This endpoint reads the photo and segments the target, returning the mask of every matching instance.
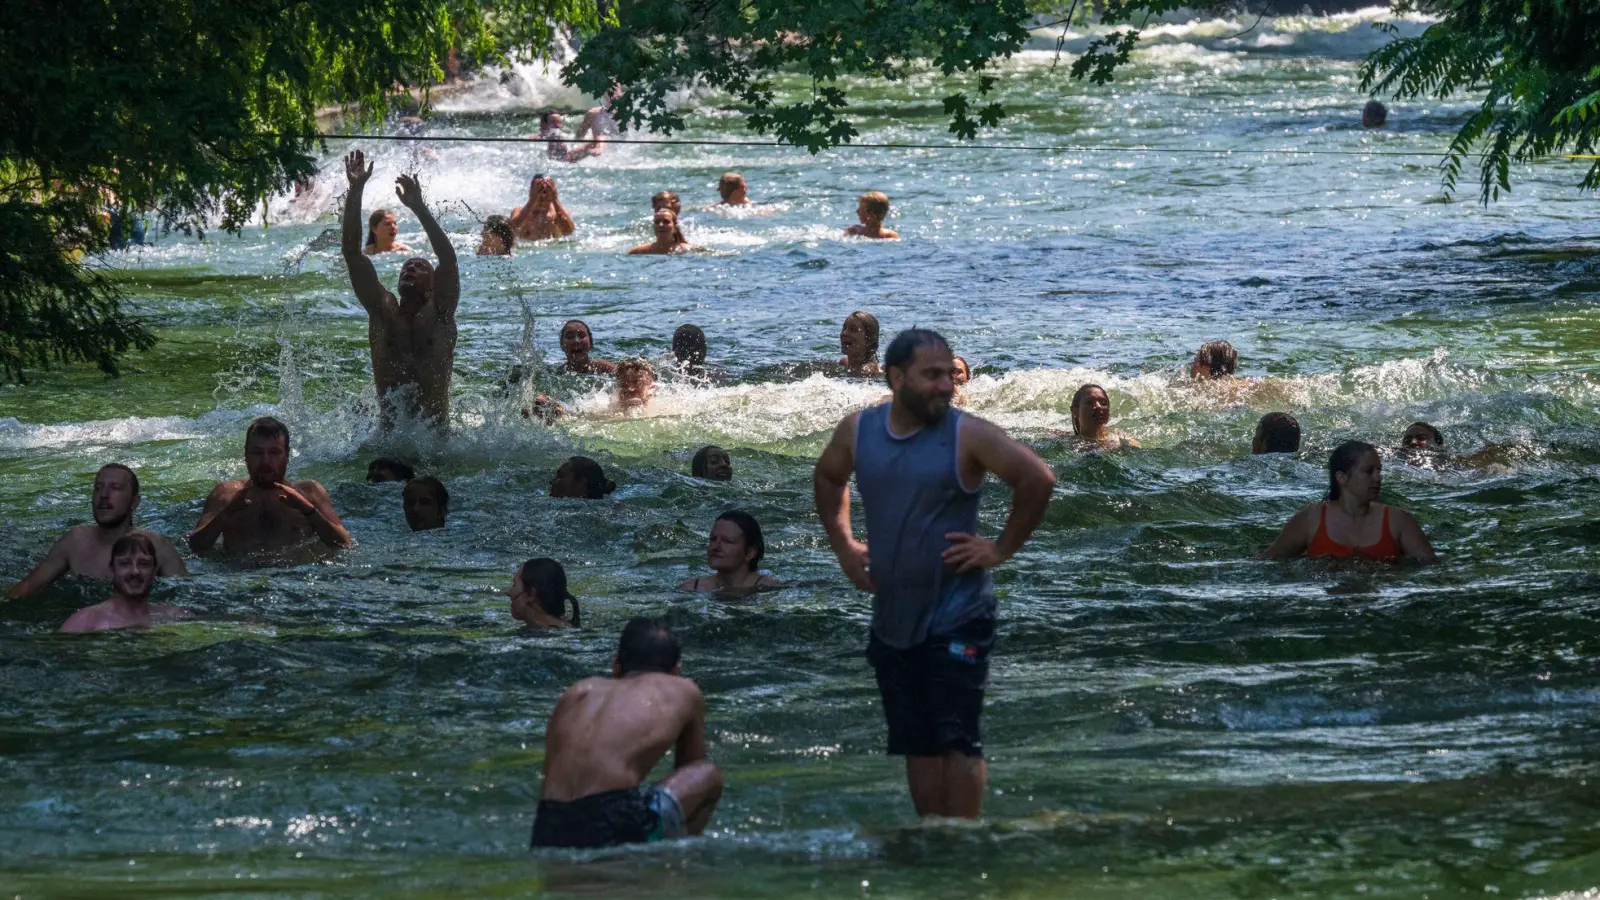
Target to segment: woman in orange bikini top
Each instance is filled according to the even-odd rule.
[[[1381,490],[1381,460],[1374,446],[1351,440],[1335,448],[1329,460],[1330,489],[1326,500],[1305,506],[1292,517],[1273,544],[1259,555],[1263,558],[1279,559],[1300,556],[1345,559],[1356,557],[1373,562],[1395,562],[1408,558],[1430,564],[1438,559],[1414,517],[1405,511],[1376,502]]]

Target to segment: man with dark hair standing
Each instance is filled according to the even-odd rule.
[[[132,532],[117,539],[106,556],[112,575],[113,595],[101,603],[78,610],[59,628],[61,632],[78,633],[144,626],[187,616],[188,612],[180,607],[150,604],[147,599],[157,580],[157,550],[149,535],[139,532]]]
[[[92,512],[95,523],[76,526],[56,541],[44,558],[31,572],[8,591],[8,598],[21,598],[36,592],[68,573],[103,580],[112,580],[110,549],[121,537],[137,531],[133,524],[133,514],[141,500],[138,478],[130,467],[114,463],[102,466],[95,476],[92,498]],[[188,576],[186,567],[170,541],[160,535],[148,534],[158,575]]]
[[[1031,535],[1047,508],[1056,478],[1042,460],[991,423],[951,407],[956,366],[947,342],[935,332],[912,328],[895,337],[883,362],[892,400],[844,418],[814,467],[816,509],[844,572],[856,586],[875,595],[867,656],[876,673],[888,727],[888,753],[905,756],[909,787],[917,814],[971,818],[979,816],[986,776],[979,721],[995,627],[996,603],[988,571],[1011,558]],[[976,534],[983,481],[990,472],[1013,488],[1013,505],[1000,537],[992,541]],[[849,482],[853,472],[864,508],[868,542],[858,542],[851,531]]]
[[[228,554],[281,552],[295,547],[314,537],[331,547],[346,548],[354,543],[333,508],[327,490],[316,480],[286,481],[290,447],[289,428],[272,417],[260,417],[250,423],[244,440],[248,478],[218,483],[208,496],[199,522],[187,538],[192,551],[207,553],[221,538]]]
[[[359,149],[346,156],[346,170],[349,186],[344,209],[341,246],[354,293],[369,316],[369,338],[375,383],[384,429],[392,425],[397,413],[423,418],[441,430],[448,425],[449,399],[457,327],[455,319],[460,291],[456,254],[449,239],[425,205],[417,178],[403,175],[396,179],[399,199],[420,221],[438,258],[437,268],[421,257],[410,258],[402,264],[397,284],[398,298],[381,285],[371,259],[361,251],[361,210],[363,189],[373,170]]]
[[[612,678],[594,677],[578,682],[561,695],[546,728],[542,791],[532,833],[532,846],[586,848],[655,841],[703,833],[724,787],[720,771],[706,757],[704,698],[694,682],[680,675],[681,644],[662,621],[636,616],[625,625],[612,666]],[[674,753],[674,772],[656,785],[643,784],[653,767],[671,749]]]

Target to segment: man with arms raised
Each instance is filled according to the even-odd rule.
[[[150,604],[147,599],[157,579],[157,548],[149,535],[137,531],[118,538],[106,555],[110,567],[114,592],[112,596],[101,603],[77,611],[59,628],[61,632],[88,632],[145,626],[167,620],[187,617],[187,611],[175,606]]]
[[[970,818],[979,816],[986,777],[979,722],[995,625],[996,604],[989,571],[1014,555],[1032,533],[1046,510],[1056,478],[1036,455],[989,422],[951,407],[956,366],[947,342],[936,332],[909,328],[893,340],[883,361],[892,399],[843,419],[813,471],[816,508],[843,571],[857,587],[875,594],[867,657],[875,669],[888,727],[888,753],[905,756],[909,788],[918,814]],[[982,485],[991,472],[1014,489],[1012,508],[1000,538],[991,541],[976,534]],[[858,542],[851,531],[849,481],[853,472],[864,508],[868,542]]]
[[[373,170],[359,149],[345,157],[348,186],[342,226],[342,252],[356,296],[369,315],[369,335],[374,377],[384,428],[391,426],[398,412],[427,419],[439,429],[448,424],[450,383],[457,332],[455,317],[460,293],[456,254],[449,240],[423,202],[417,178],[403,175],[396,179],[399,199],[420,221],[439,260],[437,269],[424,258],[414,257],[402,263],[397,284],[398,299],[380,284],[372,260],[361,251],[361,209],[363,189]]]
[[[722,774],[707,758],[705,736],[705,700],[694,682],[680,676],[680,643],[662,621],[636,617],[625,625],[612,666],[613,678],[590,677],[569,688],[558,701],[546,728],[542,792],[532,832],[532,846],[586,848],[655,841],[703,833],[722,792]],[[653,767],[671,749],[674,753],[674,773],[654,785],[643,784]]]
[[[324,487],[315,480],[285,482],[291,439],[286,425],[271,417],[259,417],[250,423],[245,436],[245,456],[248,478],[219,483],[208,496],[200,521],[187,538],[192,551],[206,553],[221,538],[226,554],[271,553],[292,549],[314,537],[326,545],[342,549],[353,544]]]
[[[74,527],[56,541],[45,557],[29,574],[10,589],[7,596],[11,598],[25,597],[41,589],[67,573],[103,580],[112,580],[111,548],[122,537],[134,532],[133,515],[141,500],[138,478],[132,469],[120,464],[108,464],[100,469],[95,477],[92,499],[94,523]],[[149,534],[158,575],[187,576],[188,572],[170,541],[159,535]]]

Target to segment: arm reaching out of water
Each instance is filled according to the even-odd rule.
[[[842,569],[854,585],[862,590],[871,592],[875,589],[870,575],[867,545],[854,539],[850,516],[850,477],[854,470],[854,454],[856,425],[859,412],[846,417],[836,428],[832,438],[814,466],[814,495],[817,512]]]
[[[356,297],[369,314],[382,312],[388,293],[380,283],[371,259],[363,252],[361,210],[364,187],[373,172],[373,164],[367,163],[362,151],[354,150],[344,159],[348,184],[341,229],[341,249]]]
[[[960,424],[960,452],[958,463],[963,483],[974,481],[981,485],[985,473],[992,473],[1013,488],[1012,508],[1000,537],[992,541],[977,535],[953,531],[944,536],[953,543],[943,554],[943,561],[963,572],[976,568],[991,569],[1007,561],[1018,552],[1037,527],[1048,507],[1056,480],[1053,472],[1037,455],[1020,443],[1010,438],[998,426],[970,414],[962,417]]]
[[[438,260],[433,279],[433,299],[440,316],[453,318],[459,302],[459,277],[456,253],[449,239],[423,201],[419,183],[415,176],[401,175],[396,180],[396,193],[402,204],[412,211],[422,225]]]

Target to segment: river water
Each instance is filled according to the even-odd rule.
[[[0,470],[6,514],[0,580],[19,578],[65,526],[87,521],[90,475],[107,460],[135,465],[146,487],[140,522],[177,539],[190,528],[213,481],[242,474],[242,429],[250,416],[274,412],[294,428],[294,475],[324,482],[360,546],[329,560],[263,570],[199,560],[195,578],[158,589],[200,620],[147,633],[58,638],[52,629],[105,588],[71,581],[0,607],[0,884],[14,896],[228,896],[1189,897],[1556,895],[1600,885],[1594,540],[1599,458],[1600,232],[1576,162],[1519,167],[1515,192],[1492,207],[1441,195],[1436,156],[1470,109],[1466,103],[1395,104],[1389,130],[1360,130],[1356,65],[1377,40],[1370,14],[1323,20],[1170,25],[1114,86],[1086,89],[1052,66],[1052,35],[1005,69],[999,90],[1012,115],[988,140],[1038,144],[1150,145],[1210,152],[797,151],[777,148],[614,147],[601,159],[558,169],[521,145],[378,146],[369,210],[413,160],[463,258],[453,437],[374,436],[364,316],[325,237],[343,180],[331,145],[325,183],[241,236],[165,237],[116,261],[116,274],[162,339],[118,380],[63,370],[0,391]],[[802,364],[837,356],[839,321],[856,308],[875,312],[888,335],[913,323],[941,329],[976,368],[970,407],[1034,444],[1060,478],[1050,511],[1027,551],[997,574],[1003,619],[985,722],[992,776],[982,824],[918,827],[884,734],[864,647],[869,602],[840,576],[811,511],[810,466],[835,420],[883,395],[882,386],[829,378]],[[605,670],[621,623],[637,613],[665,616],[685,640],[685,669],[708,693],[712,757],[727,769],[728,791],[706,839],[580,858],[527,854],[545,717],[565,684]],[[1422,464],[1386,457],[1385,499],[1416,511],[1444,560],[1426,571],[1254,560],[1289,513],[1324,490],[1327,451],[1350,437],[1392,448],[1413,419],[1436,422],[1454,456]],[[498,387],[510,364],[551,362],[564,317],[590,322],[602,357],[662,356],[677,324],[700,323],[730,380],[711,389],[669,383],[647,415],[616,419],[597,384],[538,375],[577,414],[554,431],[527,422]],[[703,569],[704,537],[715,514],[737,505],[761,518],[781,590],[744,603],[680,595],[670,587]],[[536,170],[554,173],[578,234],[504,259],[473,258],[478,216],[510,210]],[[584,604],[585,629],[551,636],[518,630],[504,595],[514,565],[539,554],[562,559]],[[899,85],[859,85],[864,141],[942,142],[941,82],[919,75]],[[451,100],[429,134],[531,133],[530,103],[578,99],[535,77]],[[362,483],[368,459],[392,450],[448,482],[453,516],[443,532],[407,532],[396,486]],[[1115,426],[1141,440],[1142,450],[1083,455],[1061,438],[1074,388],[1091,379],[1109,388]],[[713,254],[629,259],[623,249],[647,238],[648,195],[666,187],[685,196],[687,235]],[[1199,343],[1221,337],[1238,346],[1251,391],[1200,391],[1175,376]],[[621,488],[602,502],[551,501],[544,489],[559,460],[579,449],[601,459]],[[1307,437],[1296,457],[1250,458],[1253,421],[1273,408],[1294,412]],[[898,245],[841,240],[865,189],[891,194]],[[707,441],[732,448],[736,479],[723,486],[688,479],[689,456]],[[743,171],[759,208],[732,216],[709,211],[717,175]],[[742,138],[737,113],[702,97],[685,137]],[[985,528],[999,530],[1008,497],[996,488],[985,501]],[[1352,155],[1286,155],[1268,147],[1353,151]],[[426,243],[414,220],[401,216],[401,240]],[[378,263],[392,285],[401,255]]]

